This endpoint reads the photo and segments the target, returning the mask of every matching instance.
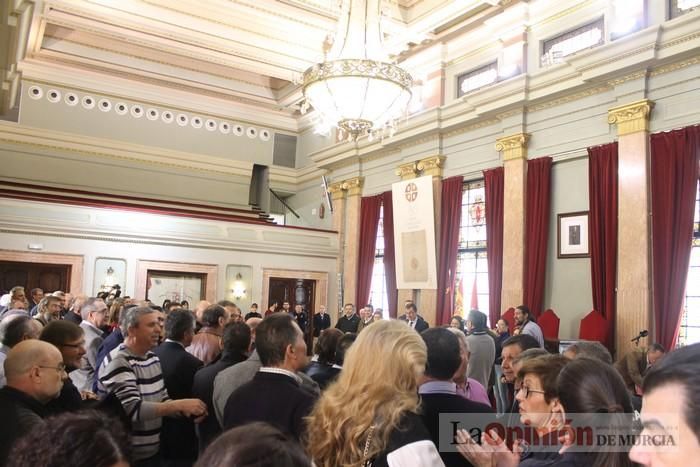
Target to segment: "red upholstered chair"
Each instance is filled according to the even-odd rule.
[[[608,324],[606,318],[604,318],[600,312],[593,310],[583,318],[580,323],[579,339],[597,341],[605,345],[606,345],[608,337]]]
[[[501,318],[505,320],[508,324],[509,330],[510,335],[513,335],[513,332],[515,328],[514,315],[515,308],[511,307],[510,306],[501,316]]]
[[[541,328],[545,339],[556,340],[558,339],[559,330],[560,324],[560,320],[556,314],[552,309],[548,309],[537,318],[537,323]]]

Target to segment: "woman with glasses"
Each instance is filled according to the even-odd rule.
[[[516,442],[511,452],[498,436],[484,435],[488,442],[478,446],[463,429],[457,434],[458,450],[476,467],[494,466],[501,467],[626,467],[634,465],[628,459],[627,449],[594,444],[588,445],[571,448],[574,441],[568,434],[578,432],[568,424],[567,414],[576,414],[576,426],[587,427],[601,427],[601,421],[612,430],[606,433],[614,436],[634,431],[631,402],[622,379],[612,366],[593,359],[582,358],[566,363],[565,357],[552,355],[526,361],[518,374],[521,384],[517,397],[520,404],[521,421],[539,429],[543,436],[551,435],[551,442],[560,444],[559,449],[548,449],[537,452],[532,447]],[[546,372],[541,371],[547,366],[552,367]]]

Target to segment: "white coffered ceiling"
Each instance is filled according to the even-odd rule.
[[[61,76],[108,93],[124,93],[129,87],[122,83],[158,89],[164,97],[170,93],[234,102],[244,107],[275,114],[280,118],[295,118],[302,91],[297,83],[306,67],[323,60],[323,40],[334,31],[339,11],[339,0],[7,0],[9,6],[3,26],[5,35],[10,38],[5,59],[4,108],[8,109],[19,78],[46,80]],[[458,30],[472,27],[486,17],[496,15],[509,0],[393,0],[385,2],[385,43],[390,52],[401,61],[422,47]]]

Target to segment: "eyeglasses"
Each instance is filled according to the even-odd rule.
[[[525,395],[526,400],[527,399],[531,393],[536,393],[543,394],[547,393],[545,391],[537,390],[532,389],[524,385],[518,389],[518,392],[523,391],[524,391]]]
[[[80,348],[85,346],[85,341],[82,341],[76,344],[61,344],[61,347],[67,347],[76,348]]]
[[[40,368],[51,369],[55,370],[60,373],[66,372],[66,366],[65,364],[61,362],[56,367],[50,366],[48,366],[36,365]]]

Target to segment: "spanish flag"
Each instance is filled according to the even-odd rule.
[[[464,317],[463,287],[463,281],[461,277],[460,277],[457,283],[455,293],[455,305],[454,314]]]

